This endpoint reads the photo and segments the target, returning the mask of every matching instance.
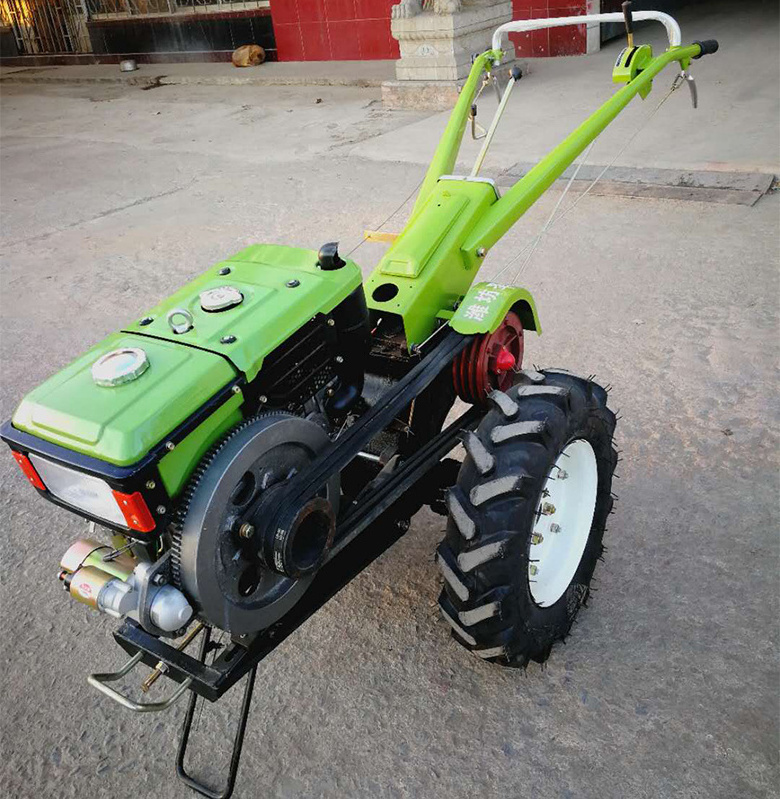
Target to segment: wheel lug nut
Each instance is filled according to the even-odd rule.
[[[239,536],[245,539],[249,539],[253,537],[255,530],[254,526],[248,523],[243,523],[239,529]]]
[[[550,532],[553,533],[559,533],[561,530],[561,526],[555,523],[552,523],[549,528]]]
[[[552,503],[546,502],[541,505],[541,513],[544,515],[553,515],[556,511],[556,507]]]
[[[542,535],[536,532],[532,534],[531,541],[532,544],[535,545],[541,544],[544,540]]]

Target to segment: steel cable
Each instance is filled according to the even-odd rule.
[[[669,90],[652,111],[645,117],[637,128],[626,140],[610,161],[580,195],[566,208],[555,216],[561,204],[570,189],[577,174],[586,161],[598,137],[588,146],[581,161],[574,171],[549,217],[538,234],[509,261],[492,279],[496,280],[503,274],[527,252],[527,256],[509,281],[509,285],[514,285],[526,268],[543,236],[550,228],[568,214],[596,185],[643,129],[658,112],[671,95],[681,84],[677,76]]]

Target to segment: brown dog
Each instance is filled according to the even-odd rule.
[[[263,48],[255,44],[239,46],[232,54],[232,62],[235,67],[241,67],[256,66],[264,62],[265,58],[265,52]]]

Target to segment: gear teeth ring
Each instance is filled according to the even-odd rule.
[[[205,473],[227,443],[236,435],[260,418],[287,414],[281,411],[267,411],[247,418],[228,431],[207,453],[200,462],[189,479],[169,527],[171,538],[171,569],[174,585],[183,591],[181,575],[181,538],[183,530],[183,524],[193,497]]]

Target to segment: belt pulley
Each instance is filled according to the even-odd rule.
[[[465,402],[477,405],[485,405],[490,392],[494,390],[506,391],[515,382],[515,370],[519,370],[522,366],[524,347],[523,327],[518,315],[510,311],[495,332],[476,336],[469,345],[453,362],[453,380],[457,394]]]

